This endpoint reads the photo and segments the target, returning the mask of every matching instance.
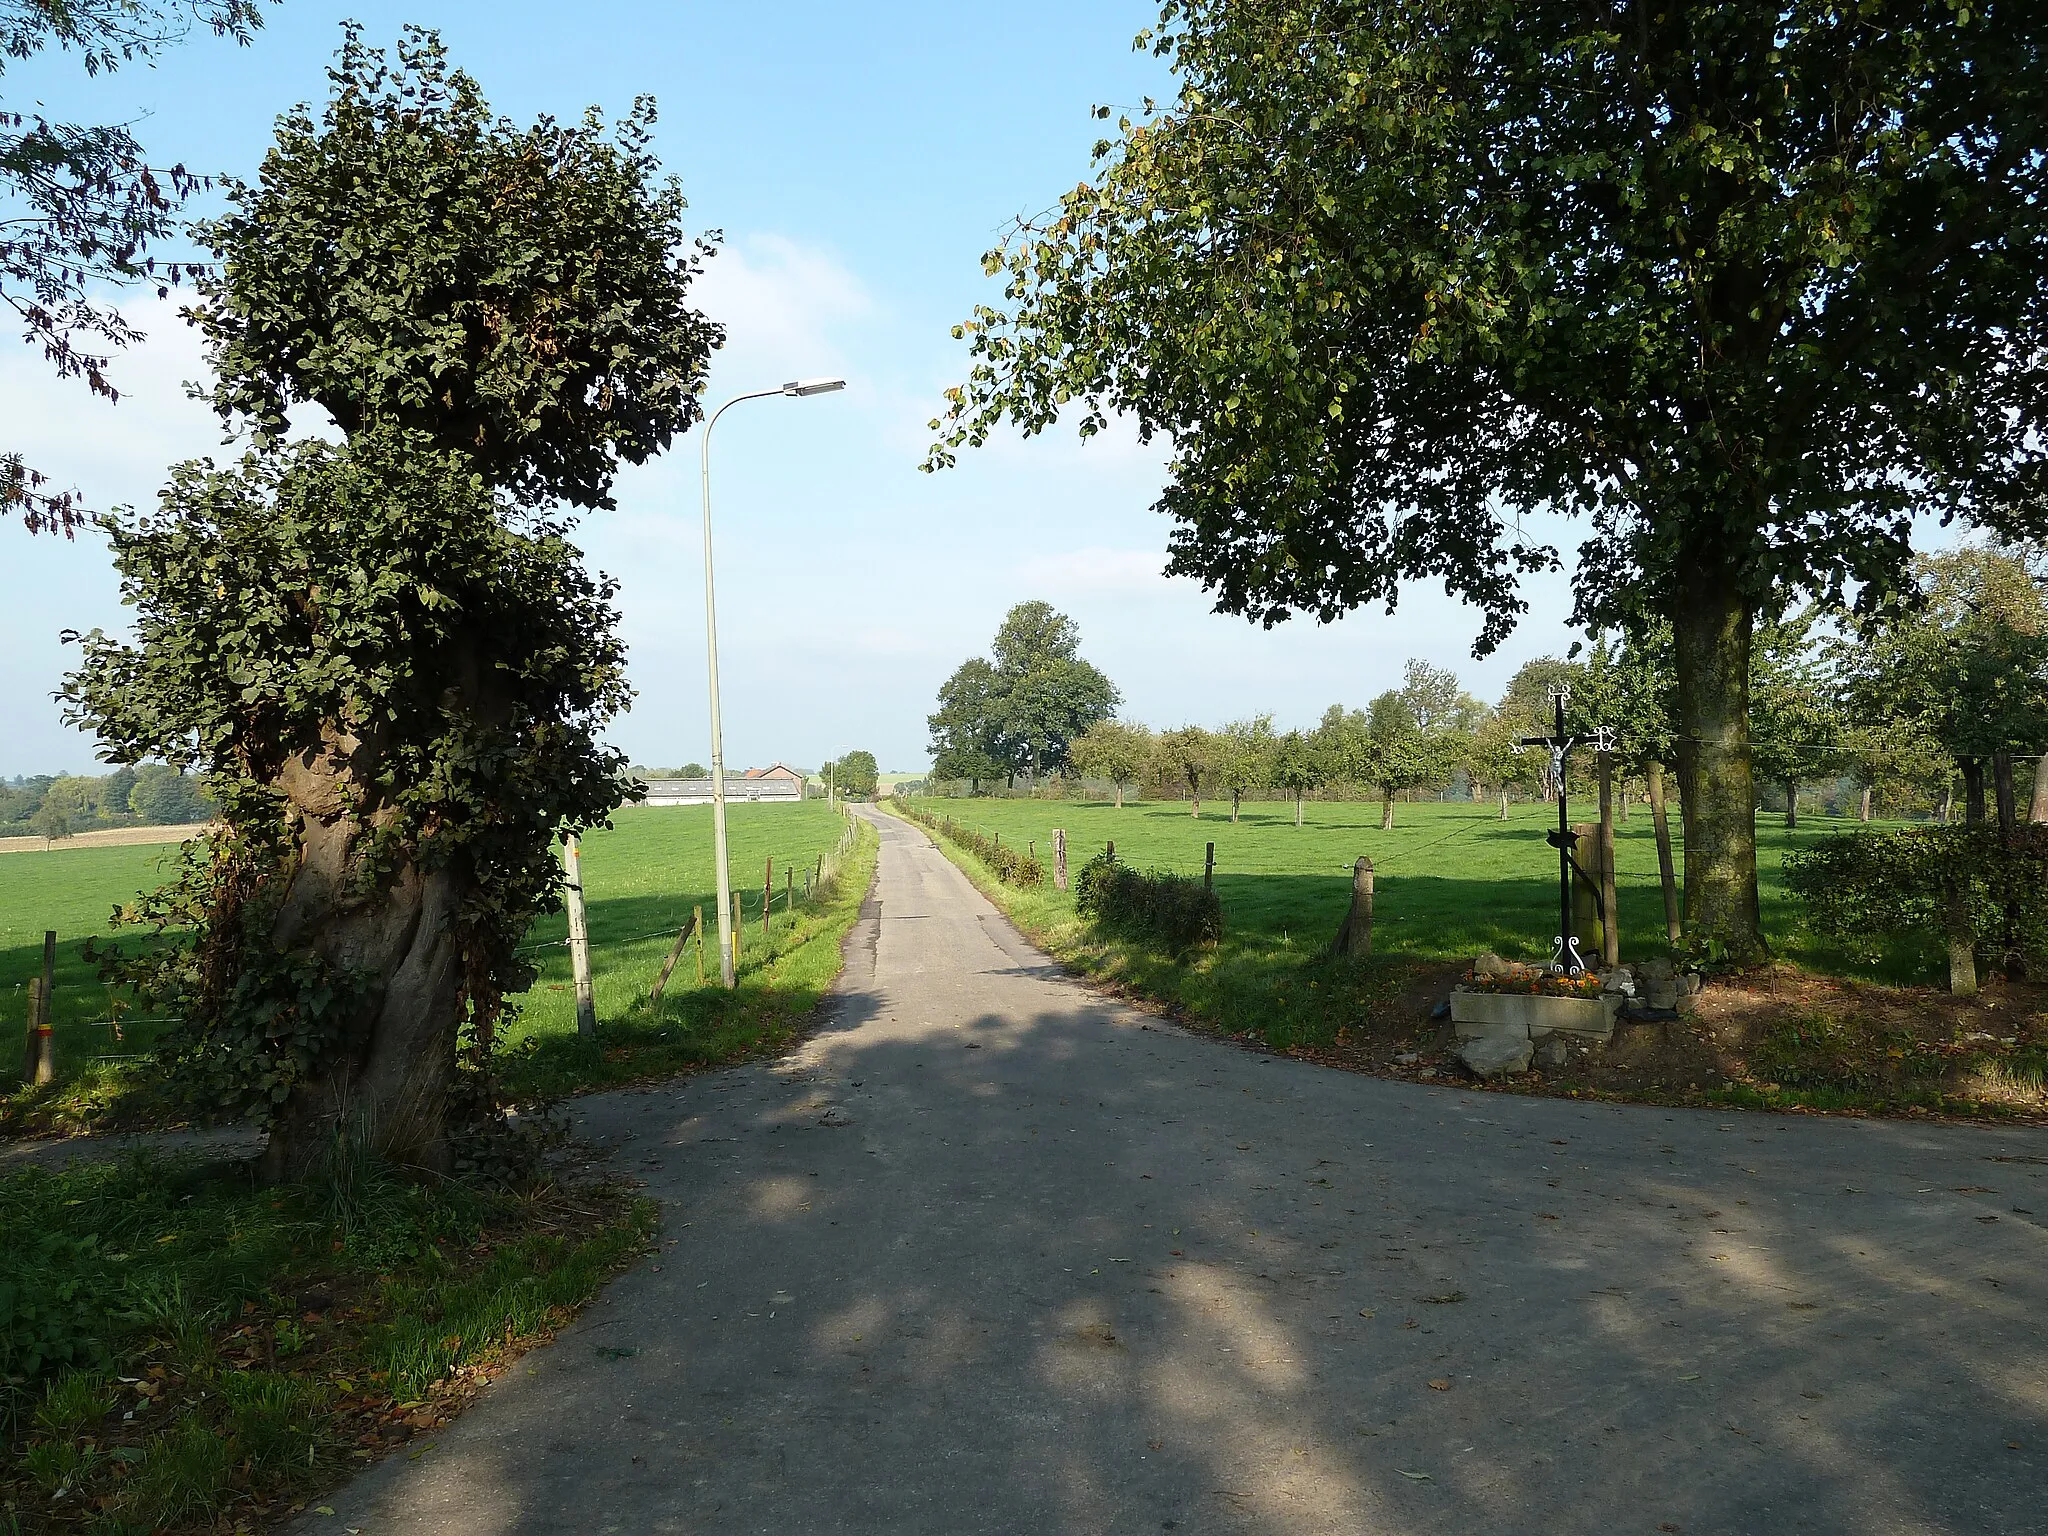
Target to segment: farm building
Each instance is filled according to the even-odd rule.
[[[742,774],[727,774],[725,790],[727,802],[794,803],[802,800],[805,778],[801,772],[778,761],[766,768],[750,768]],[[712,801],[712,780],[708,777],[687,779],[647,779],[645,805],[668,806],[707,804]]]

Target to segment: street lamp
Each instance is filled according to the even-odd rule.
[[[727,990],[736,986],[725,802],[716,618],[712,552],[710,469],[709,451],[713,426],[726,410],[743,401],[776,396],[798,398],[843,390],[843,378],[793,380],[776,389],[757,391],[735,397],[718,408],[707,421],[700,447],[703,493],[703,527],[709,684],[710,736],[718,923],[721,979]]]

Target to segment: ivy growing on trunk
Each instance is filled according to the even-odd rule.
[[[559,896],[556,833],[602,824],[620,801],[623,761],[598,735],[628,698],[610,580],[586,572],[556,505],[605,506],[618,460],[645,460],[694,420],[704,367],[721,334],[685,301],[708,247],[685,239],[680,191],[656,177],[644,101],[614,136],[593,113],[577,128],[497,120],[430,33],[408,31],[392,64],[348,29],[323,119],[288,113],[257,185],[234,187],[234,212],[202,229],[220,264],[192,315],[208,336],[223,418],[252,428],[253,447],[237,465],[179,465],[153,513],[103,518],[137,623],[132,643],[93,632],[66,691],[72,717],[97,729],[110,759],[201,766],[222,809],[222,830],[188,852],[182,877],[132,915],[192,936],[124,963],[182,1021],[165,1048],[170,1066],[213,1108],[267,1124],[269,1173],[292,1176],[346,1123],[394,1158],[431,1169],[450,1165],[450,1121],[491,1111],[488,1053],[507,998],[531,982],[517,942]],[[290,440],[286,410],[307,400],[327,408],[345,442]]]

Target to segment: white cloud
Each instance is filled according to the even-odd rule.
[[[698,307],[726,328],[727,343],[714,358],[713,377],[734,389],[765,387],[787,379],[846,371],[842,332],[876,314],[876,302],[852,271],[828,253],[771,233],[729,242],[709,263],[691,295]]]

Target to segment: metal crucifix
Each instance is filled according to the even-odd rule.
[[[1602,725],[1587,735],[1566,735],[1565,710],[1570,694],[1567,688],[1552,685],[1548,695],[1555,709],[1555,729],[1552,735],[1521,738],[1521,745],[1549,748],[1558,805],[1558,827],[1545,840],[1560,852],[1560,932],[1554,943],[1551,969],[1568,977],[1582,974],[1591,968],[1580,953],[1572,929],[1571,878],[1577,863],[1572,855],[1578,837],[1569,826],[1565,767],[1567,754],[1577,746],[1592,744],[1598,752],[1612,751],[1614,738],[1612,728]],[[1603,921],[1613,920],[1602,911]],[[1595,902],[1600,901],[1596,885]]]

